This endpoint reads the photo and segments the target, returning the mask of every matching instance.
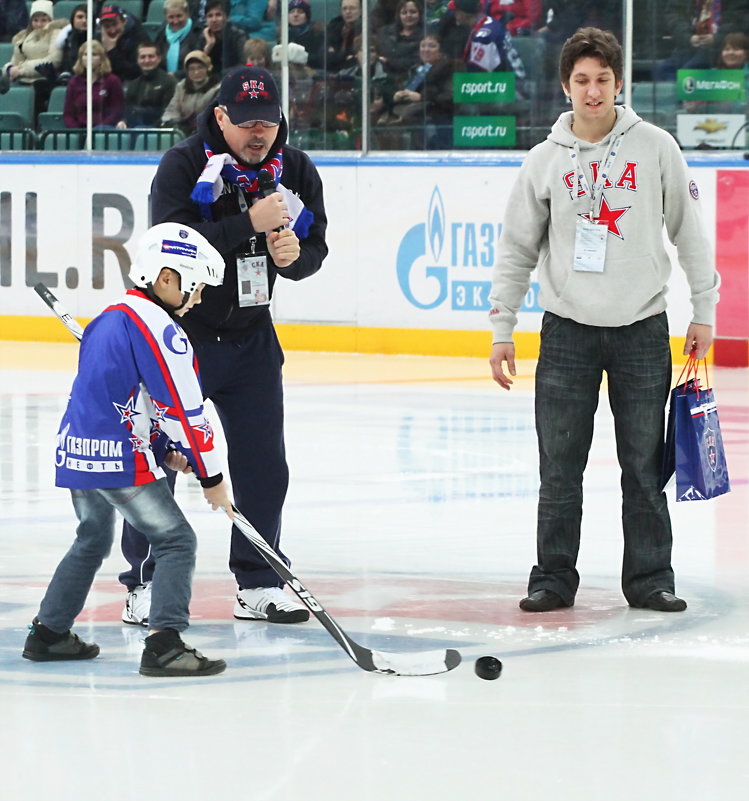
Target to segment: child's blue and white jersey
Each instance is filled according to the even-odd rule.
[[[56,486],[79,489],[104,489],[141,485],[165,476],[160,466],[169,443],[184,454],[198,477],[216,476],[221,472],[218,455],[214,450],[214,433],[204,413],[203,400],[192,347],[184,331],[166,312],[139,290],[130,290],[120,302],[107,308],[86,327],[81,344],[78,373],[59,429],[56,456]]]

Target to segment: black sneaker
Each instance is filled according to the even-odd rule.
[[[169,629],[151,635],[146,638],[139,671],[141,675],[153,677],[179,677],[215,675],[223,672],[226,668],[226,663],[222,660],[210,660],[184,642],[176,631]]]
[[[94,643],[86,643],[69,630],[61,635],[43,626],[36,617],[29,627],[30,631],[27,637],[22,657],[35,661],[54,661],[90,659],[96,657],[100,651],[99,646]]]

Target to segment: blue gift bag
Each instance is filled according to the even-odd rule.
[[[697,376],[696,361],[690,357],[687,367],[687,380],[671,391],[662,476],[664,486],[675,471],[676,477],[676,501],[706,500],[730,492],[730,485],[716,402],[712,388],[703,388]]]

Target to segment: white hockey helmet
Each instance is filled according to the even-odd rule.
[[[180,223],[166,222],[154,226],[147,230],[139,242],[137,253],[130,267],[129,277],[137,287],[152,285],[164,267],[174,270],[181,276],[181,290],[189,297],[201,283],[213,286],[222,285],[225,264],[222,256],[203,236],[193,229]]]

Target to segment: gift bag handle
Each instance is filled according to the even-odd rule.
[[[682,394],[686,393],[688,384],[690,379],[694,379],[693,387],[698,399],[700,395],[700,386],[698,374],[699,363],[702,361],[705,375],[705,389],[710,388],[706,358],[699,360],[695,358],[694,353],[690,354],[675,385],[679,386],[682,382],[682,376],[684,379]]]

